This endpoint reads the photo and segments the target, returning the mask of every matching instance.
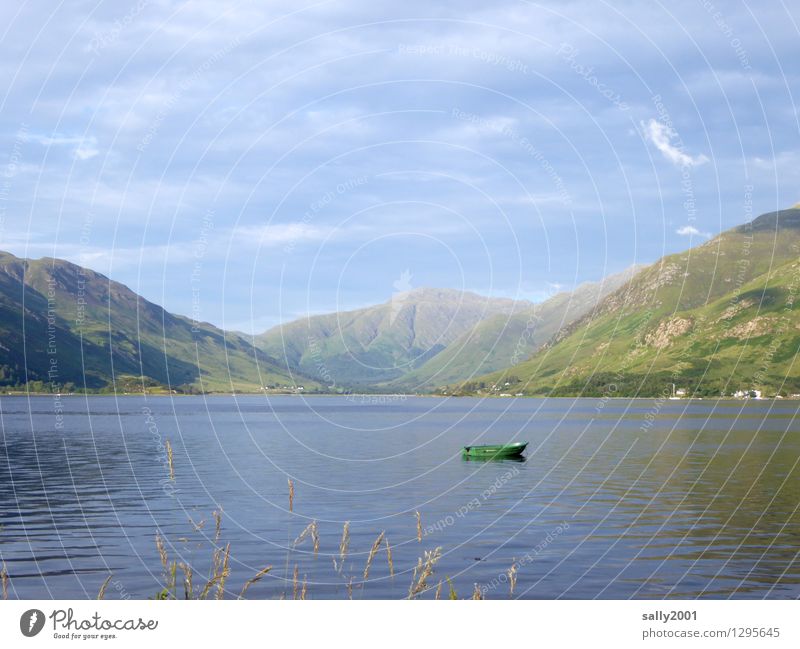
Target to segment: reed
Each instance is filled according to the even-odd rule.
[[[96,600],[102,600],[104,599],[107,587],[110,582],[112,578],[112,574],[109,574],[102,584],[100,588]]]
[[[417,534],[417,538],[418,542],[422,542],[422,533],[421,516],[419,511],[415,511],[416,519]]]
[[[441,579],[438,583],[435,593],[435,597],[433,598],[436,600],[441,600],[442,581]]]
[[[307,586],[307,575],[304,575],[301,592],[300,599],[302,600],[306,600]]]
[[[0,586],[2,589],[2,598],[7,601],[8,598],[8,589],[9,577],[6,566],[4,561],[0,570]]]
[[[165,444],[167,455],[168,464],[170,479],[174,481],[175,479],[174,467],[173,458],[173,450],[170,441],[166,440]]]
[[[413,599],[423,592],[428,589],[427,579],[433,574],[434,566],[441,558],[441,547],[437,547],[432,551],[424,551],[424,557],[419,558],[412,577],[412,581],[409,590],[409,599]]]
[[[298,588],[299,568],[297,563],[294,568],[293,575],[293,599],[297,601],[298,592]]]
[[[267,574],[272,570],[272,566],[267,566],[261,570],[253,577],[246,582],[239,595],[238,599],[243,599],[243,598],[247,591],[251,586],[259,581]]]
[[[378,536],[374,542],[369,553],[367,561],[365,567],[363,575],[363,579],[366,581],[368,578],[371,565],[383,541],[385,534],[383,530]]]
[[[390,576],[394,577],[394,567],[392,553],[390,545],[387,536],[385,539],[385,543],[387,558],[388,567],[389,567]]]
[[[475,583],[474,588],[471,599],[474,600],[482,600],[485,598],[484,597],[477,583]]]
[[[289,501],[289,511],[293,513],[294,491],[294,484],[292,480],[288,478]]]

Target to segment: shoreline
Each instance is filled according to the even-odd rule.
[[[593,400],[602,399],[606,401],[651,401],[655,399],[662,399],[661,395],[628,397],[622,396],[608,397],[586,396],[537,396],[531,395],[508,397],[466,395],[462,396],[431,394],[373,393],[344,394],[326,393],[279,393],[265,394],[261,392],[244,392],[238,393],[214,392],[202,394],[126,393],[80,393],[18,392],[0,393],[0,397],[57,397],[61,398],[74,397],[155,398],[262,397],[284,397],[307,398],[334,397],[353,401],[355,396],[360,399],[378,401],[382,398],[385,402],[406,400],[411,398],[448,399],[485,399],[510,401],[519,399],[532,400]],[[707,401],[712,402],[727,401],[740,403],[753,402],[800,402],[800,398],[773,398],[702,397],[704,398],[689,398],[669,399],[670,403]]]

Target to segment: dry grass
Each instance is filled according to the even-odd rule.
[[[293,543],[293,547],[295,547],[305,539],[310,536],[312,540],[313,544],[314,556],[316,557],[318,553],[320,544],[317,522],[313,520],[301,533]]]
[[[222,511],[220,507],[220,510],[216,510],[211,513],[215,521],[215,529],[214,544],[218,543],[221,535]]]
[[[225,584],[230,573],[230,542],[226,546],[220,571],[220,577],[217,584],[217,588],[216,599],[220,600],[223,599]]]
[[[517,579],[516,575],[517,571],[517,566],[515,560],[508,571],[509,584],[510,588],[509,597],[513,598],[515,588]]]
[[[168,557],[164,543],[163,539],[158,531],[155,538],[157,548],[163,568],[166,570],[168,562]]]
[[[343,525],[343,531],[339,547],[339,562],[338,567],[334,557],[334,568],[341,574],[347,554],[349,546],[350,536],[349,530],[350,524],[347,520]]]
[[[190,600],[194,598],[193,579],[193,572],[192,567],[182,562],[178,565],[182,569],[184,576],[183,580],[184,590],[184,596],[186,600]]]
[[[185,599],[208,599],[213,591],[215,599],[224,599],[226,583],[231,573],[231,546],[229,542],[223,547],[218,545],[221,537],[222,511],[221,507],[211,513],[215,522],[214,543],[216,547],[212,555],[211,567],[208,580],[195,597],[192,566],[185,563],[170,562],[164,537],[158,531],[154,537],[165,578],[165,587],[157,595],[157,599],[177,599],[177,574],[179,567],[183,574],[183,589]],[[408,594],[408,599],[415,599],[431,589],[430,583],[436,566],[442,557],[442,547],[437,547],[431,551],[424,551],[414,567]],[[363,572],[363,581],[368,580],[374,560],[384,545],[389,575],[394,578],[395,570],[392,548],[386,534],[383,530],[375,539],[370,549]],[[353,599],[353,576],[342,575],[350,544],[350,521],[345,521],[343,527],[337,555],[332,553],[334,568],[344,577],[348,598]],[[314,557],[318,556],[321,544],[318,523],[312,520],[289,547],[294,548],[308,538],[312,540]],[[307,600],[309,583],[308,575],[304,574],[301,584],[299,564],[295,564],[292,577],[292,598]],[[243,599],[250,588],[271,572],[273,566],[266,566],[243,584],[237,599]],[[507,573],[510,588],[508,596],[513,598],[517,582],[518,567],[514,559]],[[7,599],[9,579],[5,563],[1,563],[0,578],[3,599]],[[423,531],[420,511],[415,511],[417,541],[422,542]],[[444,580],[440,579],[433,590],[433,599],[442,600]],[[445,577],[448,587],[448,599],[455,600],[459,597],[450,578]],[[98,599],[103,599],[112,577],[110,574],[99,590]],[[292,512],[294,501],[294,483],[289,479],[289,505]],[[471,598],[480,600],[484,599],[484,594],[475,583]],[[200,533],[206,523],[205,519],[197,523],[188,517],[195,531]],[[288,593],[284,590],[280,595],[280,599],[286,599]]]
[[[394,567],[392,553],[390,545],[387,536],[385,539],[385,544],[387,556],[387,562],[389,568],[390,576],[394,577]]]
[[[173,480],[175,479],[174,467],[173,458],[173,450],[170,441],[166,440],[165,444],[166,448],[168,464],[170,479]]]
[[[104,599],[107,587],[110,582],[112,578],[112,574],[109,574],[102,584],[100,588],[96,600],[102,600]]]
[[[243,598],[250,586],[258,582],[267,574],[272,570],[272,566],[267,566],[261,570],[252,578],[245,583],[239,595],[238,599],[243,599]]]
[[[423,592],[428,589],[427,579],[433,574],[434,565],[441,559],[441,547],[437,547],[432,551],[425,551],[424,556],[419,558],[412,577],[408,598],[413,599]]]
[[[370,568],[375,556],[380,548],[385,536],[385,532],[382,531],[378,536],[374,542],[369,553],[367,561],[365,567],[363,575],[363,579],[366,581],[368,579],[369,573]]]

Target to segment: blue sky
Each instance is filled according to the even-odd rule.
[[[297,2],[124,0],[116,2],[4,2],[0,8],[4,65],[0,69],[0,248],[25,257],[63,257],[110,275],[170,310],[230,328],[254,332],[305,314],[363,306],[389,300],[395,283],[408,269],[411,285],[462,288],[490,295],[540,300],[548,294],[696,244],[752,216],[800,201],[797,41],[800,11],[795,3],[691,2]]]

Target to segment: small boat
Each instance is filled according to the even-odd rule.
[[[481,445],[465,446],[462,451],[464,457],[475,458],[513,458],[521,456],[529,442],[518,442],[516,443],[497,445]]]

